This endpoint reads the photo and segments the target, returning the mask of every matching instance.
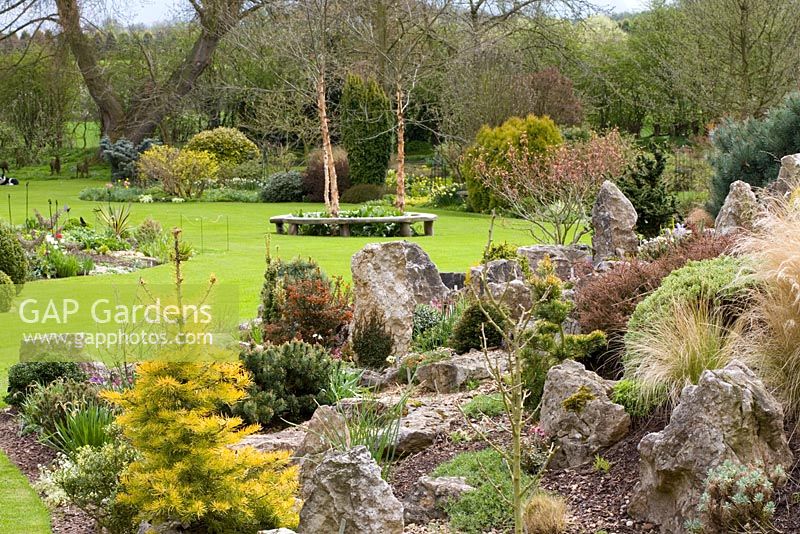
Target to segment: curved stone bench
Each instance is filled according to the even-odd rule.
[[[424,213],[414,213],[410,212],[400,216],[376,217],[359,217],[355,218],[343,217],[302,217],[289,214],[271,217],[269,222],[276,225],[277,234],[297,235],[299,226],[306,225],[336,225],[339,230],[339,235],[343,237],[350,237],[350,225],[359,224],[396,223],[400,224],[400,236],[405,237],[412,237],[412,224],[420,222],[424,223],[424,236],[434,236],[433,224],[437,219],[436,215]],[[286,228],[288,225],[288,233]]]

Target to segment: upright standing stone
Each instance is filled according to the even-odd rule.
[[[725,201],[716,218],[715,223],[716,232],[720,235],[725,235],[733,233],[742,229],[751,229],[756,214],[758,210],[758,205],[756,197],[750,185],[742,181],[735,181],[731,185]]]
[[[792,455],[784,430],[784,417],[781,405],[767,390],[762,382],[744,365],[735,360],[722,370],[703,371],[697,385],[684,388],[678,406],[674,409],[667,427],[662,431],[646,435],[639,444],[640,459],[640,480],[634,489],[629,511],[636,518],[660,524],[664,533],[684,533],[684,522],[698,517],[697,508],[708,471],[730,460],[746,465],[761,465],[769,472],[778,465],[791,467]]]
[[[404,527],[404,509],[402,504],[394,495],[390,486],[381,476],[381,470],[364,445],[345,452],[330,450],[313,472],[304,490],[306,499],[301,510],[298,534],[338,533],[344,524],[344,534],[402,534]]]
[[[781,157],[781,166],[779,171],[778,178],[767,186],[767,190],[771,193],[784,196],[792,192],[794,188],[800,185],[800,154],[794,154]]]
[[[356,325],[374,315],[383,320],[387,331],[392,338],[394,344],[393,349],[396,354],[403,354],[409,351],[412,338],[413,314],[417,304],[429,304],[433,301],[446,299],[449,291],[442,281],[438,271],[428,255],[417,244],[404,241],[369,244],[353,256],[351,264],[355,305],[354,318]]]
[[[607,180],[602,184],[592,211],[592,222],[594,230],[592,241],[594,252],[594,263],[596,264],[610,258],[622,258],[635,254],[638,248],[638,238],[634,230],[638,217],[634,207],[630,201],[614,183]]]

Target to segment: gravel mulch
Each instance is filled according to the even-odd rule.
[[[52,462],[56,455],[54,451],[40,444],[32,434],[20,435],[19,426],[13,411],[7,409],[0,412],[0,448],[28,479],[32,483],[39,479],[40,466],[46,466]],[[71,507],[60,507],[51,511],[52,534],[92,534],[96,532],[94,521],[81,511]]]

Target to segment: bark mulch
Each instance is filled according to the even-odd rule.
[[[7,409],[0,412],[0,448],[28,479],[32,483],[38,480],[41,467],[47,466],[55,459],[56,455],[54,451],[40,444],[32,434],[20,435],[18,422],[13,411]],[[73,507],[59,507],[51,512],[51,522],[53,534],[91,534],[96,532],[94,521],[81,511]]]

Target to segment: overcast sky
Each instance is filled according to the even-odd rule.
[[[129,2],[125,2],[118,0],[111,0],[108,4],[111,10],[109,14],[117,13],[115,18],[125,22],[149,24],[168,21],[174,17],[176,12],[175,6],[186,6],[185,2],[170,0],[144,0]],[[618,12],[642,10],[647,5],[647,0],[595,0],[596,5]]]

